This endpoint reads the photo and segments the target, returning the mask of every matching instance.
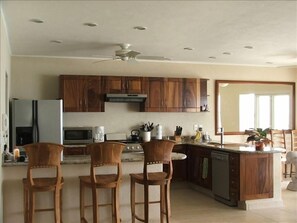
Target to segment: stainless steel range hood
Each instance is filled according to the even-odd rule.
[[[129,102],[140,103],[145,101],[147,97],[147,95],[145,94],[106,94],[105,97],[105,101],[108,102]]]

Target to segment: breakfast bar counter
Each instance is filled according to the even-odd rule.
[[[63,209],[62,214],[63,222],[68,223],[80,223],[79,208],[79,180],[78,176],[84,175],[88,175],[90,170],[90,156],[64,156],[64,159],[62,163],[62,173],[65,181],[63,189]],[[27,163],[22,162],[9,162],[3,164],[2,172],[3,180],[3,199],[4,203],[3,208],[4,214],[3,218],[5,222],[23,222],[23,190],[22,179],[26,177]],[[122,169],[123,173],[121,186],[120,189],[120,214],[122,223],[131,223],[130,198],[130,173],[139,173],[143,171],[143,153],[122,153]],[[43,194],[42,199],[37,194],[36,199],[37,207],[52,207],[52,193]],[[49,212],[50,213],[45,212],[41,214],[37,213],[35,222],[49,223],[54,222],[53,213]],[[100,222],[105,223],[111,223],[110,210],[109,206],[104,208],[100,208]],[[151,219],[159,219],[159,214],[158,205],[152,205],[150,213]],[[156,200],[159,199],[159,187],[153,187],[150,195],[152,200]],[[172,153],[172,159],[185,159],[186,155],[178,153]],[[90,208],[86,210],[86,214],[88,222],[91,222],[92,218],[92,209]],[[109,198],[109,192],[101,193],[100,199],[104,202]],[[86,203],[91,203],[91,191],[86,189]],[[140,201],[142,198],[142,188],[139,186],[136,191],[136,195]],[[163,167],[159,164],[153,167],[152,171],[159,171]],[[103,170],[104,173],[108,173],[108,169]]]

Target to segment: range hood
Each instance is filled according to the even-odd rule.
[[[145,101],[147,97],[147,95],[145,94],[106,94],[105,97],[105,101],[108,102],[130,102],[141,103]]]

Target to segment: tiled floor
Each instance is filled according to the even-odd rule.
[[[222,204],[207,196],[191,189],[186,185],[180,183],[172,186],[171,193],[171,198],[172,212],[171,223],[197,223],[201,222],[205,223],[224,222],[233,222],[240,223],[244,222],[255,223],[264,223],[262,222],[273,223],[277,222],[286,223],[297,223],[297,192],[289,191],[285,189],[289,181],[282,182],[282,195],[284,202],[284,208],[273,208],[266,209],[245,211]]]

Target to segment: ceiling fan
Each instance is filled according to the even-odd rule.
[[[130,49],[131,44],[127,43],[123,43],[118,45],[122,48],[120,50],[116,50],[115,52],[115,56],[109,59],[106,59],[98,61],[95,63],[111,60],[120,60],[124,61],[133,60],[152,60],[167,61],[171,59],[165,57],[159,56],[139,56],[141,53]]]

